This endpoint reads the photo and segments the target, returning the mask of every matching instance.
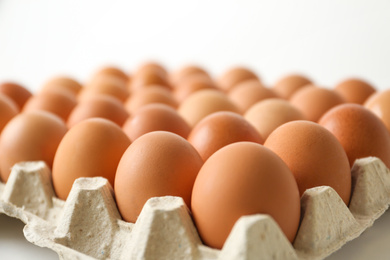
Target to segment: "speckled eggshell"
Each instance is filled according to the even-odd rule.
[[[387,167],[390,167],[390,135],[382,121],[367,109],[360,105],[356,104],[345,104],[336,107],[329,111],[320,119],[319,124],[320,124],[331,132],[337,138],[344,148],[348,156],[350,165],[352,166],[356,159],[372,156],[378,157],[385,163]]]
[[[348,206],[351,193],[351,176],[350,167],[347,155],[342,146],[335,137],[328,130],[316,123],[308,121],[293,121],[282,125],[272,132],[266,140],[264,145],[280,156],[290,169],[294,175],[299,187],[300,195],[304,193],[306,189],[324,185],[332,187],[339,195]]]
[[[256,214],[268,214],[274,219],[286,236],[288,240],[292,242],[296,235],[300,219],[300,198],[297,184],[291,172],[286,165],[277,155],[267,148],[259,144],[251,142],[237,142],[224,147],[212,155],[205,163],[199,172],[192,194],[192,209],[193,217],[201,238],[206,245],[214,248],[221,249],[235,222],[242,216]]]
[[[194,182],[197,175],[203,163],[202,159],[197,152],[188,141],[178,135],[169,132],[161,131],[156,131],[144,135],[140,137],[131,144],[124,154],[118,166],[115,181],[114,189],[118,208],[124,220],[131,222],[136,221],[144,205],[149,198],[169,195],[182,197],[187,206],[191,207],[191,195]]]
[[[264,141],[262,137],[253,126],[240,115],[232,112],[224,111],[213,113],[202,119],[192,130],[188,138],[188,140],[198,151],[204,161],[205,161],[214,153],[218,150],[227,145],[235,142],[248,141],[262,144]]]
[[[58,197],[65,200],[67,197],[75,180],[80,177],[95,177],[100,176],[106,178],[113,187],[117,167],[122,155],[131,143],[129,139],[119,126],[108,120],[100,118],[92,118],[79,123],[68,131],[60,143],[54,158],[52,174],[53,186]]]

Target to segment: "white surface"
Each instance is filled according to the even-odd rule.
[[[116,64],[129,71],[145,60],[156,59],[173,70],[189,62],[196,62],[218,75],[229,67],[238,64],[248,65],[257,71],[269,85],[286,73],[296,71],[305,73],[321,85],[332,86],[347,76],[359,76],[371,81],[379,89],[390,87],[390,29],[390,1],[348,0],[313,1],[307,0],[258,1],[208,0],[192,1],[169,0],[163,1],[104,1],[86,0],[82,1],[16,0],[1,0],[0,8],[0,80],[11,79],[19,81],[31,89],[38,89],[46,79],[57,74],[69,74],[81,80],[86,79],[95,69],[108,63]]]
[[[171,70],[190,62],[198,63],[217,76],[231,66],[239,64],[250,66],[259,73],[266,83],[271,84],[286,73],[296,71],[304,73],[320,84],[330,87],[344,78],[351,76],[360,76],[370,81],[379,89],[390,88],[390,1],[384,0],[313,1],[305,0],[287,1],[221,1],[181,1],[177,0],[155,1],[97,1],[1,0],[0,5],[0,80],[14,80],[26,85],[29,89],[35,91],[49,78],[57,74],[68,74],[84,81],[96,69],[108,63],[118,65],[129,72],[143,61],[154,59],[163,63]],[[356,240],[347,245],[328,259],[364,259],[387,258],[390,254],[390,214],[386,213],[375,225]],[[51,251],[29,245],[21,235],[22,223],[0,215],[0,259],[55,259],[56,255]]]

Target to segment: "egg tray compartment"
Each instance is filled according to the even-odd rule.
[[[42,162],[23,162],[15,165],[6,184],[0,182],[0,212],[19,219],[26,224],[23,231],[27,240],[36,245],[49,248],[58,253],[60,259],[218,259],[256,259],[260,257],[266,259],[322,259],[334,252],[347,242],[357,237],[386,211],[390,202],[390,172],[378,158],[368,157],[356,161],[352,169],[352,195],[349,209],[332,188],[325,186],[313,188],[306,191],[301,198],[301,224],[293,246],[286,238],[272,217],[262,214],[241,217],[234,226],[222,250],[213,249],[202,244],[191,218],[188,209],[181,198],[169,196],[152,198],[148,200],[135,224],[122,221],[113,197],[113,191],[107,180],[101,177],[91,178],[80,178],[76,180],[66,202],[56,198],[52,187],[50,169]]]

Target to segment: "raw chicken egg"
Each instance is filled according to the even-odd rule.
[[[199,90],[206,89],[217,89],[215,84],[209,77],[202,74],[191,74],[180,81],[180,82],[176,87],[173,92],[176,99],[180,102],[184,100],[193,93]]]
[[[111,66],[106,66],[108,67],[104,67],[99,70],[93,75],[93,79],[96,78],[103,76],[113,77],[118,79],[122,81],[123,83],[127,83],[129,79],[129,77],[124,71],[117,67]]]
[[[52,89],[60,89],[64,90],[69,91],[75,95],[76,97],[82,88],[82,85],[77,81],[69,77],[63,76],[59,76],[51,79],[45,83],[41,90]]]
[[[259,80],[258,76],[252,71],[250,69],[242,67],[235,67],[228,70],[219,78],[218,83],[219,87],[223,90],[227,92],[228,92],[234,88],[237,84],[247,80],[254,79]]]
[[[372,112],[379,117],[386,126],[390,134],[390,89],[386,90],[375,93],[370,96],[364,104],[364,106]]]
[[[356,104],[344,104],[334,108],[329,111],[320,119],[319,124],[329,130],[338,140],[342,145],[348,156],[349,161],[351,168],[356,159],[372,156],[380,158],[389,169],[390,167],[390,135],[385,126],[380,119],[367,109],[360,105]]]
[[[140,89],[153,85],[158,85],[164,87],[168,89],[171,89],[169,82],[167,78],[167,75],[162,72],[161,70],[155,69],[146,69],[142,70],[137,72],[139,73],[134,74],[131,82],[130,89],[132,93],[136,92]]]
[[[131,141],[135,140],[139,137],[149,132],[156,131],[167,131],[178,134],[184,138],[186,138],[191,130],[190,126],[186,122],[177,112],[175,109],[167,105],[158,103],[153,103],[144,106],[136,111],[131,118],[128,118],[123,127],[124,132],[128,135]]]
[[[79,95],[79,99],[81,100],[86,97],[91,96],[89,95],[104,94],[109,95],[116,98],[122,102],[125,102],[130,94],[125,82],[120,78],[107,75],[99,75],[101,76],[94,77],[82,90]]]
[[[294,74],[286,76],[285,76],[275,83],[273,90],[281,97],[285,99],[289,99],[297,90],[307,85],[312,84],[311,80],[302,75]]]
[[[16,83],[12,82],[4,82],[0,84],[0,93],[1,93],[7,96],[13,100],[17,105],[18,106],[18,110],[21,110],[28,99],[32,96],[31,92],[22,86]]]
[[[347,155],[344,150],[343,147],[332,133],[323,127],[316,123],[308,121],[293,121],[282,125],[273,131],[266,140],[264,145],[280,156],[287,165],[294,175],[299,187],[300,195],[304,193],[306,189],[324,185],[332,187],[339,195],[348,206],[351,193],[351,176],[350,167]]]
[[[232,112],[223,111],[213,113],[202,119],[193,129],[188,137],[188,141],[194,146],[201,156],[204,161],[205,161],[214,153],[218,150],[227,145],[235,142],[246,141],[255,142],[261,144],[264,142],[262,137],[251,124],[240,115]]]
[[[251,142],[237,142],[224,147],[212,155],[204,164],[200,170],[195,182],[192,195],[192,208],[193,217],[201,238],[205,244],[211,247],[221,249],[235,222],[242,216],[256,214],[268,214],[274,219],[286,236],[289,241],[293,242],[298,229],[300,218],[300,198],[297,184],[293,175],[284,162],[272,151],[259,144]]]
[[[157,73],[165,77],[167,77],[168,73],[164,66],[161,64],[155,61],[149,61],[140,65],[136,70],[134,74],[136,75],[139,74],[145,73],[145,71],[157,71]]]
[[[92,118],[84,121],[75,126],[68,131],[60,143],[54,158],[52,174],[53,184],[54,189],[57,195],[61,199],[66,200],[74,181],[80,177],[93,177],[100,176],[106,178],[113,187],[117,166],[123,154],[130,144],[129,139],[119,126],[108,120],[100,118]]]
[[[182,81],[187,79],[187,78],[195,75],[198,76],[202,76],[211,80],[210,75],[207,73],[208,72],[199,66],[195,65],[186,65],[188,66],[184,66],[177,71],[171,74],[170,79],[173,85],[176,86],[182,83]]]
[[[199,170],[203,163],[202,159],[197,152],[188,141],[178,135],[169,132],[161,131],[157,131],[148,133],[140,137],[131,144],[124,154],[119,163],[116,174],[114,189],[118,208],[124,220],[131,222],[136,221],[144,205],[149,198],[169,195],[182,197],[187,206],[191,207],[191,195],[194,182]]]
[[[371,95],[376,91],[374,87],[370,84],[367,82],[360,79],[354,78],[350,78],[352,79],[348,79],[341,82],[335,86],[334,90],[339,94],[349,103],[363,104],[367,98]]]
[[[56,151],[59,144],[67,130],[65,123],[57,116],[51,113],[44,111],[33,111],[26,113],[22,113],[16,116],[8,122],[0,136],[0,176],[3,181],[7,181],[12,168],[14,164],[25,161],[35,161],[42,160],[51,168]]]
[[[17,105],[12,99],[5,95],[1,94],[0,95],[0,133],[1,133],[3,129],[9,121],[19,113],[19,109]]]

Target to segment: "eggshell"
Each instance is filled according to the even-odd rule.
[[[137,72],[139,73],[134,74],[131,82],[130,87],[131,92],[135,92],[142,88],[147,87],[153,85],[158,85],[164,87],[168,89],[171,89],[171,87],[168,80],[167,75],[162,72],[161,70],[155,69],[145,69],[143,70]]]
[[[248,122],[252,124],[261,135],[265,139],[278,127],[283,124],[291,121],[300,120],[305,120],[305,116],[295,107],[287,101],[283,99],[275,98],[271,98],[258,102],[252,106],[247,111],[244,115],[244,117]]]
[[[238,84],[237,84],[235,88],[228,93],[229,98],[232,100],[235,105],[239,108],[242,113],[244,113],[253,105],[259,101],[270,98],[277,98],[278,96],[274,91],[268,88],[264,87],[262,83],[257,80],[247,80],[243,82]]]
[[[232,112],[223,111],[213,113],[202,119],[193,129],[188,137],[188,141],[194,146],[201,156],[204,161],[205,161],[214,153],[221,148],[227,145],[235,142],[246,141],[255,142],[261,144],[264,142],[262,137],[251,124],[240,115]]]
[[[176,110],[169,106],[164,104],[154,103],[144,106],[136,111],[132,116],[133,117],[127,119],[123,126],[123,131],[127,134],[131,141],[133,141],[144,134],[154,131],[167,131],[178,134],[184,138],[186,138],[191,130],[190,126],[186,122],[177,112]]]
[[[173,133],[162,131],[156,131],[144,135],[135,140],[126,151],[119,163],[117,170],[114,189],[118,208],[124,220],[135,223],[144,205],[149,198],[168,195],[183,197],[182,198],[189,208],[191,204],[191,195],[194,182],[199,170],[203,163],[202,159],[193,147],[183,138]]]
[[[79,101],[86,97],[91,96],[89,95],[104,94],[109,95],[116,98],[122,102],[126,101],[130,94],[125,82],[120,78],[108,75],[101,75],[93,78],[83,89],[79,94]]]
[[[352,166],[356,159],[372,156],[380,158],[387,167],[390,167],[390,135],[385,126],[380,119],[367,109],[360,105],[356,104],[345,104],[336,107],[327,112],[320,120],[319,123],[320,124],[331,132],[337,138],[344,148],[348,156],[350,165]]]
[[[96,117],[108,119],[122,127],[127,118],[128,118],[129,114],[126,110],[121,102],[115,98],[107,95],[94,95],[79,102],[77,106],[73,109],[67,121],[67,124],[69,128],[73,127],[76,124],[86,119]]]
[[[31,97],[26,103],[23,109],[23,112],[38,110],[42,110],[50,112],[60,117],[65,121],[67,120],[70,114],[73,109],[77,104],[77,100],[75,96],[68,91],[61,89],[56,89],[47,89]]]
[[[334,135],[319,124],[307,121],[293,121],[282,125],[272,132],[266,140],[264,145],[280,156],[290,169],[294,175],[299,187],[300,195],[302,195],[307,189],[324,185],[332,187],[348,206],[351,194],[351,176],[350,167],[347,155],[343,148]]]
[[[227,96],[223,93],[221,91],[209,89],[200,90],[192,94],[181,103],[178,109],[179,114],[184,118],[191,127],[195,126],[199,121],[208,115],[215,112],[222,111],[229,111],[239,113],[239,110]]]
[[[322,88],[314,86],[307,86],[295,92],[293,96],[290,99],[291,104],[297,108],[302,112],[306,119],[312,121],[317,122],[324,113],[333,107],[340,104],[344,103],[345,101],[341,96],[334,91],[329,89]]]
[[[164,66],[158,62],[154,61],[147,61],[140,65],[139,66],[136,70],[134,74],[141,74],[145,72],[146,71],[158,71],[158,73],[166,78],[168,75],[168,73]]]
[[[77,81],[69,77],[65,76],[58,76],[52,78],[44,84],[41,90],[52,89],[60,89],[64,90],[69,91],[75,95],[76,97],[82,88],[82,85]]]
[[[250,69],[242,67],[233,67],[225,72],[219,79],[218,82],[219,87],[223,90],[227,92],[233,89],[237,84],[246,80],[255,79],[259,80],[258,76],[252,71]]]
[[[339,94],[349,103],[363,104],[367,98],[371,95],[377,91],[375,89],[372,85],[365,81],[360,79],[354,78],[350,78],[352,79],[347,79],[341,82],[335,86],[334,90]]]
[[[54,189],[57,195],[61,199],[66,200],[74,181],[80,177],[95,177],[100,176],[106,178],[113,187],[115,177],[116,169],[123,154],[131,143],[129,139],[119,126],[109,120],[98,118],[92,118],[84,121],[75,126],[68,131],[60,143],[58,149],[54,158],[52,174],[53,184]]]
[[[17,105],[12,99],[5,95],[1,94],[0,95],[0,133],[1,133],[3,129],[10,120],[18,114],[19,110],[18,106]]]
[[[18,106],[18,110],[21,110],[28,99],[32,96],[31,92],[22,86],[17,83],[11,82],[4,82],[0,84],[0,93],[1,93],[7,96],[13,100],[17,105]]]
[[[19,162],[28,161],[32,161],[43,160],[51,169],[55,153],[60,142],[67,130],[66,126],[62,119],[51,113],[44,111],[32,111],[34,112],[22,113],[14,117],[5,127],[0,137],[0,173],[2,181],[7,181],[13,165]]]
[[[288,99],[299,89],[307,85],[312,84],[311,80],[302,75],[294,74],[290,75],[288,75],[282,78],[274,84],[273,90],[282,98]]]
[[[184,100],[193,93],[199,90],[206,89],[217,89],[216,85],[215,84],[208,76],[201,74],[190,74],[180,81],[176,87],[173,92],[175,97],[178,102],[182,102]]]
[[[204,164],[199,173],[194,185],[192,196],[192,211],[194,220],[203,242],[208,246],[221,249],[235,222],[242,216],[256,214],[269,214],[278,224],[288,239],[293,242],[299,225],[300,215],[300,198],[297,185],[291,172],[283,161],[274,153],[260,144],[249,142],[237,142],[224,147],[212,155]]]
[[[370,96],[364,104],[364,106],[372,112],[379,117],[386,126],[389,132],[390,132],[390,89],[386,90],[375,93]]]
[[[100,69],[94,73],[93,78],[97,78],[102,76],[106,76],[113,77],[120,80],[124,83],[127,83],[129,79],[129,77],[124,71],[117,67],[113,66],[107,66]]]
[[[136,92],[125,102],[125,106],[126,110],[130,113],[135,113],[139,109],[145,105],[155,103],[160,103],[168,105],[174,108],[178,107],[178,103],[171,92],[164,87],[157,85],[149,86],[146,88],[141,89]]]
[[[210,76],[207,71],[200,67],[201,66],[193,65],[187,65],[182,67],[177,71],[173,72],[170,76],[170,79],[173,85],[174,86],[175,86],[179,85],[182,81],[187,79],[187,78],[195,75],[200,76],[202,76],[211,80]]]

